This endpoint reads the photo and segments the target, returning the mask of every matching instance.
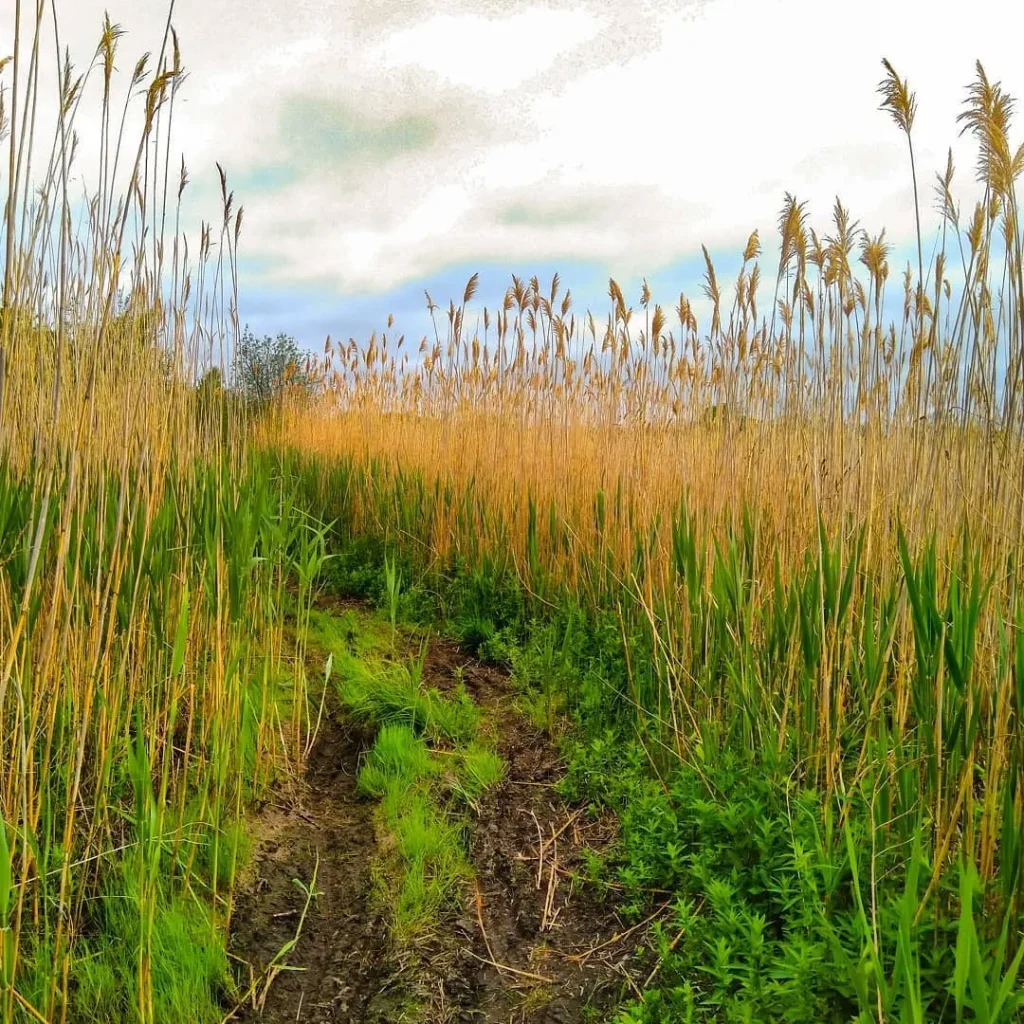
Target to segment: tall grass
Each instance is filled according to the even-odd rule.
[[[735,752],[821,796],[821,833],[827,857],[838,859],[859,906],[850,968],[860,1009],[871,1017],[976,1007],[965,990],[914,997],[909,972],[928,933],[937,936],[966,892],[963,921],[980,912],[995,989],[1020,945],[1024,745],[1024,608],[1019,585],[1022,515],[1024,280],[1016,182],[1024,167],[1024,149],[1010,145],[1011,98],[978,66],[959,122],[977,141],[981,200],[964,220],[954,199],[952,162],[937,179],[938,239],[928,264],[918,231],[917,268],[908,265],[898,286],[903,316],[887,323],[891,248],[883,232],[868,235],[838,199],[820,236],[805,205],[787,194],[779,219],[780,241],[776,280],[761,281],[761,239],[751,235],[732,296],[724,293],[708,252],[703,287],[711,320],[700,326],[690,300],[681,295],[672,318],[644,286],[636,309],[612,280],[606,317],[576,313],[557,276],[548,285],[515,279],[496,310],[474,306],[477,278],[445,312],[427,297],[436,332],[412,356],[387,332],[362,345],[328,343],[316,361],[325,387],[322,401],[290,410],[282,439],[310,456],[320,498],[352,533],[378,536],[429,570],[515,581],[538,617],[567,602],[593,616],[611,613],[629,677],[617,699],[661,772],[681,763],[703,771]],[[886,62],[881,102],[910,142],[913,181],[907,197],[920,211],[913,151],[914,94]],[[904,920],[891,935],[880,933],[879,907],[896,886]]]
[[[231,987],[224,945],[234,874],[244,845],[241,816],[275,771],[301,758],[306,695],[301,666],[283,655],[281,610],[295,602],[284,582],[293,573],[302,610],[323,540],[300,512],[286,483],[245,454],[242,410],[192,386],[237,333],[236,250],[242,217],[224,183],[218,223],[202,225],[200,249],[190,252],[178,225],[187,169],[173,173],[171,131],[184,67],[170,20],[156,48],[123,77],[115,73],[122,30],[106,19],[94,57],[84,71],[71,66],[47,6],[17,1],[13,57],[5,66],[3,136],[7,149],[3,300],[0,316],[0,1020],[220,1020],[220,995]],[[85,167],[76,152],[81,109],[99,110],[98,166]],[[57,55],[59,102],[53,125],[42,124],[47,76]]]

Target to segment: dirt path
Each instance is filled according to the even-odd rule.
[[[335,714],[326,720],[310,757],[305,778],[260,815],[253,875],[235,906],[230,951],[252,965],[258,977],[296,934],[307,896],[295,879],[308,886],[316,871],[316,893],[294,949],[286,957],[289,968],[277,974],[268,988],[261,1014],[253,1005],[244,1006],[235,1019],[241,1021],[296,1022],[370,1021],[373,1005],[380,1000],[390,974],[385,928],[368,907],[369,867],[374,850],[371,803],[357,798],[355,787],[360,741]],[[262,984],[255,995],[259,1003]]]
[[[294,935],[307,897],[294,880],[310,881],[319,856],[317,891],[298,941],[286,959],[292,968],[276,975],[260,1012],[250,1005],[235,1018],[244,1021],[351,1022],[559,1024],[603,1020],[625,985],[614,934],[625,930],[609,906],[575,885],[571,873],[581,865],[583,846],[603,846],[615,832],[610,822],[587,822],[581,810],[567,807],[553,789],[562,768],[556,747],[515,709],[508,675],[477,660],[446,641],[433,639],[424,665],[424,685],[450,690],[460,678],[482,711],[484,722],[507,766],[506,780],[483,797],[473,824],[470,852],[475,874],[458,919],[442,921],[436,934],[414,950],[392,950],[383,924],[368,903],[373,852],[373,802],[357,798],[355,787],[361,745],[338,711],[324,725],[303,779],[291,797],[268,808],[260,818],[253,877],[236,905],[231,952],[261,970]]]
[[[615,836],[613,822],[587,822],[581,809],[568,807],[553,789],[564,767],[551,740],[516,711],[508,675],[469,656],[450,643],[435,640],[428,656],[425,679],[442,689],[460,678],[482,711],[508,769],[505,781],[484,797],[474,826],[470,850],[476,876],[464,913],[451,932],[458,945],[445,983],[452,992],[449,1019],[461,1022],[507,1022],[513,1024],[572,1024],[584,1020],[605,1021],[605,1011],[617,1002],[626,979],[617,966],[622,950],[611,938],[625,929],[610,906],[599,902],[588,889],[575,886],[571,873],[581,867],[583,847],[601,848]]]

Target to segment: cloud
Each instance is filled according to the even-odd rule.
[[[428,281],[445,267],[564,262],[634,277],[681,264],[706,242],[715,254],[737,251],[755,227],[769,250],[784,190],[808,200],[816,226],[825,229],[837,193],[865,227],[903,245],[914,236],[907,142],[877,106],[881,56],[889,56],[919,94],[915,144],[926,234],[935,227],[930,184],[952,144],[958,168],[955,184],[967,210],[974,194],[972,140],[959,137],[955,119],[978,57],[1012,94],[1024,93],[1017,33],[1008,30],[1006,0],[975,0],[968,12],[950,0],[861,0],[854,15],[816,0],[551,0],[522,7],[498,0],[355,0],[346,4],[270,0],[179,0],[174,16],[189,73],[175,111],[175,137],[193,176],[184,222],[218,218],[215,159],[222,163],[245,211],[243,297],[261,290],[341,296],[394,292],[406,283]],[[165,0],[80,0],[65,6],[64,39],[81,65],[91,57],[104,7],[130,30],[119,63],[127,70],[139,50],[159,47]],[[96,166],[88,116],[83,116],[82,164]]]
[[[540,7],[526,7],[506,16],[494,18],[472,13],[435,15],[391,34],[373,52],[389,68],[415,66],[430,72],[445,81],[476,92],[499,95],[513,89],[550,67],[557,57],[593,37],[600,28],[601,20],[586,10],[558,10]]]
[[[300,173],[336,169],[349,162],[371,163],[377,168],[404,153],[412,153],[429,147],[438,135],[438,124],[428,116],[409,114],[390,120],[374,122],[362,116],[357,108],[344,102],[321,97],[290,94],[281,101],[278,135],[285,152],[285,164]]]
[[[599,217],[600,209],[592,202],[580,202],[573,204],[553,204],[542,200],[530,202],[528,198],[514,200],[499,213],[498,222],[502,225],[536,227],[550,227],[566,225],[585,224]]]

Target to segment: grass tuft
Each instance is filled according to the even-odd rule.
[[[422,686],[417,670],[408,666],[391,664],[376,670],[368,669],[365,665],[357,667],[347,666],[340,672],[339,691],[342,701],[355,720],[367,725],[404,724],[415,732],[436,741],[461,742],[474,736],[479,722],[479,711],[463,689],[451,697],[441,694],[437,689]]]

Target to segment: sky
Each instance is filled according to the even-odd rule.
[[[959,136],[956,120],[977,59],[1012,95],[1024,95],[1024,66],[1018,57],[1024,17],[1012,0],[859,0],[857,5],[821,0],[341,0],[177,0],[172,14],[188,76],[175,101],[174,142],[190,171],[182,222],[219,219],[218,160],[245,211],[240,257],[240,318],[258,333],[284,331],[316,350],[326,337],[364,339],[395,315],[395,331],[416,338],[429,331],[424,289],[440,304],[459,299],[469,274],[481,272],[478,304],[498,305],[512,273],[549,279],[556,269],[582,309],[607,310],[607,278],[614,275],[635,304],[643,276],[668,308],[683,291],[697,299],[705,243],[728,284],[751,230],[759,230],[770,270],[784,192],[807,201],[815,228],[825,234],[836,195],[872,234],[884,227],[900,258],[910,256],[915,224],[906,140],[879,106],[876,88],[886,56],[916,91],[919,109],[914,134],[926,238],[936,230],[932,185],[952,145],[965,217],[975,198],[973,142]],[[57,0],[62,44],[83,67],[95,51],[104,10],[127,31],[120,44],[121,89],[139,53],[159,50],[168,9],[166,0]],[[9,50],[14,0],[0,0],[3,51]],[[83,167],[91,167],[87,109],[83,106]]]

